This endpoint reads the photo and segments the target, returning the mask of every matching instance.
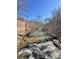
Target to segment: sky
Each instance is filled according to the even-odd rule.
[[[28,4],[27,5],[27,11],[23,10],[16,11],[19,13],[17,15],[23,16],[25,18],[30,19],[34,19],[38,16],[41,16],[43,19],[49,17],[51,15],[51,11],[59,7],[60,7],[61,3],[60,2],[62,1],[58,0],[28,0],[27,3],[25,1],[24,3]],[[18,0],[18,1],[19,1],[20,0]]]

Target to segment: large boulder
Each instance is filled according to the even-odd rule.
[[[52,42],[53,41],[49,41],[47,42],[42,43],[38,44],[34,44],[38,47],[39,47],[40,50],[41,48],[42,54],[41,54],[44,58],[49,59],[59,59],[61,54],[60,50],[56,47],[54,45]],[[43,49],[42,50],[42,48],[43,48]]]
[[[61,42],[60,44],[59,40],[53,39],[53,42],[56,47],[61,50]]]

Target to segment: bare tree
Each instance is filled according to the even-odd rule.
[[[44,26],[44,31],[45,31],[50,35],[56,38],[57,39],[59,39],[61,36],[61,12],[60,7],[59,9],[54,11],[54,13],[51,13],[54,15],[50,18],[52,18],[49,22],[49,23]]]

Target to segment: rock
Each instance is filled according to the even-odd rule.
[[[33,53],[32,51],[32,53],[38,55],[42,55],[42,51],[37,47],[38,48],[32,48]]]
[[[21,49],[18,53],[18,55],[20,55],[24,53],[27,53],[27,55],[32,55],[32,51],[30,49],[24,48],[25,49]]]
[[[29,58],[27,59],[36,59],[32,56],[33,55],[29,56]]]
[[[47,41],[49,42],[45,42],[37,44],[31,45],[32,46],[28,48],[30,49],[25,48],[21,49],[18,54],[18,55],[22,55],[23,53],[27,53],[25,55],[27,59],[60,59],[61,52],[60,51],[57,47],[55,47],[52,41]],[[44,49],[43,47],[44,45]],[[42,48],[43,48],[43,49],[42,50]]]
[[[57,52],[56,50],[53,54],[53,55],[52,59],[61,59],[61,52],[58,50]]]
[[[52,50],[57,49],[53,44],[53,42],[52,41],[48,41],[46,42],[41,43],[37,44],[34,44],[34,45],[39,47],[42,48],[43,48],[44,45],[45,49],[47,47],[51,48]],[[53,48],[52,49],[52,47],[53,47]]]
[[[41,48],[44,46],[46,47],[43,49],[42,50],[43,55],[49,56],[48,57],[49,59],[52,58],[52,59],[55,58],[53,59],[57,58],[56,59],[60,57],[60,53],[61,54],[59,49],[53,45],[55,44],[52,43],[52,41],[50,41],[42,43],[38,44],[34,44],[37,46]],[[57,53],[57,54],[56,55],[56,53]]]
[[[22,50],[21,48],[19,52],[18,53],[18,58],[21,59],[34,59],[34,57],[32,55],[32,51],[30,49],[24,48]]]
[[[43,59],[44,57],[42,52],[39,47],[34,47],[36,46],[32,47],[32,53],[34,58],[37,59]]]
[[[50,57],[46,56],[45,55],[45,59],[52,59]]]
[[[58,40],[54,39],[53,42],[56,47],[61,50],[61,44]]]
[[[20,55],[16,58],[19,59],[28,59],[28,57],[26,53],[24,53]]]
[[[39,55],[41,54],[42,55],[42,58],[44,58],[44,59],[51,59],[51,58],[56,58],[59,57],[60,54],[58,52],[61,51],[58,48],[53,45],[52,41],[44,42],[43,43],[39,43],[39,44],[34,44],[35,46],[39,47],[38,50],[40,49],[41,50],[42,54],[41,53]],[[57,54],[54,53],[56,52]],[[54,57],[52,57],[54,55]],[[57,54],[59,54],[57,55]],[[44,47],[43,46],[44,46]],[[43,49],[42,49],[43,48]],[[37,52],[38,53],[38,52]]]

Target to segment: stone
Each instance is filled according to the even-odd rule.
[[[50,57],[46,56],[45,55],[45,59],[52,59]]]
[[[29,58],[27,59],[36,59],[32,56],[33,55],[29,56]]]
[[[53,55],[52,59],[61,59],[61,52],[59,51],[55,51],[53,54]]]
[[[21,49],[18,53],[18,55],[20,55],[24,53],[27,53],[27,55],[32,55],[32,51],[30,49],[24,48],[25,49]]]
[[[58,40],[54,39],[53,42],[53,43],[57,48],[61,50],[61,44]]]
[[[32,51],[32,53],[38,55],[42,55],[42,52],[38,47],[34,48],[36,47],[32,48],[33,53]]]
[[[24,48],[19,51],[18,55],[23,55],[21,54],[27,53],[25,55],[27,59],[61,59],[60,55],[61,57],[61,53],[60,50],[56,47],[54,45],[52,41],[48,41],[46,42],[45,42],[37,44],[31,45],[31,48],[30,46],[28,50],[28,48]],[[42,47],[43,49],[41,49]],[[44,48],[43,47],[44,45]],[[23,57],[23,59],[24,59],[24,58]]]
[[[34,45],[39,47],[42,48],[43,48],[44,45],[45,49],[47,47],[52,49],[53,50],[57,49],[53,44],[53,42],[51,41],[46,41],[48,42],[43,42],[38,44],[34,44]]]

